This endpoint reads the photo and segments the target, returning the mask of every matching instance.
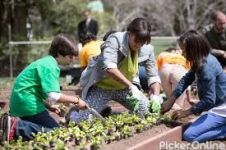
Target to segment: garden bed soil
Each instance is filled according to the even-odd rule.
[[[192,115],[185,118],[179,120],[175,122],[174,121],[166,123],[167,124],[162,124],[154,126],[150,129],[138,134],[133,134],[135,135],[126,139],[123,139],[119,141],[115,141],[109,144],[105,144],[100,148],[103,150],[116,150],[114,149],[121,150],[140,150],[159,149],[161,140],[162,141],[167,142],[172,142],[176,141],[177,142],[181,142],[183,130],[188,126],[188,122],[195,119],[197,117],[193,115]]]
[[[100,148],[103,150],[124,150],[128,149],[133,146],[148,139],[156,136],[171,129],[173,127],[167,127],[166,125],[163,124],[155,126],[148,130],[144,131],[143,132],[138,134],[134,134],[133,136],[126,139],[122,139],[118,141],[113,141],[113,142],[109,144],[105,144]]]
[[[103,144],[101,149],[106,150],[119,150],[132,149],[130,148],[136,145],[143,144],[141,143],[150,139],[154,139],[153,140],[162,134],[173,129],[173,127],[172,126],[168,126],[164,124],[159,124],[161,125],[153,126],[151,129],[147,130],[144,131],[138,134],[134,134],[133,136],[126,139],[122,139],[119,141],[114,141],[109,144]],[[9,98],[11,91],[7,89],[8,90],[2,90],[0,96],[0,104],[4,105],[4,110],[7,111],[8,109],[8,104]],[[111,106],[113,112],[123,112],[128,111],[128,110],[118,103],[114,102],[115,101],[110,101],[109,106]],[[79,89],[68,88],[64,88],[63,91],[63,93],[71,95],[80,94],[81,94],[79,90]],[[186,118],[181,119],[180,122],[185,123],[186,123],[195,118],[197,116],[193,116],[193,115]],[[50,114],[59,122],[62,118],[57,115],[53,113]],[[177,142],[182,142],[181,139],[181,135],[179,135],[180,137],[178,137],[179,141]],[[189,105],[187,102],[184,106],[189,107]],[[158,143],[155,143],[155,147],[159,145],[159,140]],[[148,149],[153,149],[149,147]],[[223,143],[226,145],[226,142]]]

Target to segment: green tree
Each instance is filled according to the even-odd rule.
[[[86,8],[87,2],[86,0],[65,0],[61,1],[57,1],[52,8],[50,12],[49,17],[51,27],[53,34],[62,33],[67,33],[75,35],[77,27],[78,22],[81,20],[82,16],[82,11]]]

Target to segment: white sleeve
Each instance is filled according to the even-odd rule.
[[[55,102],[59,100],[61,96],[61,93],[55,92],[49,92],[48,94],[47,92],[48,98],[49,100],[54,101],[55,101]]]

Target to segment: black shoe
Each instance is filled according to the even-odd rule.
[[[107,106],[107,107],[103,109],[100,113],[103,117],[108,117],[112,112],[112,110],[110,106]]]

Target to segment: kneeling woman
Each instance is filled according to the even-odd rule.
[[[197,76],[197,83],[198,93],[200,100],[197,104],[193,105],[191,109],[179,111],[175,111],[172,117],[176,119],[180,118],[185,117],[191,114],[199,114],[205,111],[208,111],[203,114],[194,122],[191,125],[185,132],[183,136],[185,140],[190,142],[195,141],[202,142],[212,140],[222,139],[226,137],[226,75],[217,59],[210,53],[211,49],[207,40],[199,32],[192,30],[181,35],[178,41],[181,48],[185,57],[191,64],[191,70],[182,78],[171,96],[167,101],[162,104],[162,111],[163,113],[169,110],[172,106],[178,96],[181,95],[188,85],[190,85],[195,79]]]
[[[114,100],[118,102],[124,106],[129,110],[134,111],[134,106],[131,101],[127,100],[127,95],[131,92],[134,97],[139,100],[139,106],[137,107],[137,111],[140,115],[144,115],[148,112],[148,108],[149,102],[148,100],[138,88],[132,84],[132,82],[136,75],[138,71],[138,60],[143,60],[147,67],[150,89],[154,94],[158,95],[160,90],[160,80],[158,76],[157,70],[155,66],[155,60],[153,48],[150,44],[149,45],[151,36],[150,37],[151,28],[149,24],[145,19],[141,18],[135,18],[128,26],[126,32],[117,32],[109,36],[104,43],[101,48],[101,54],[92,60],[90,62],[87,68],[83,72],[80,81],[82,88],[82,96],[89,105],[94,108],[100,113],[107,105],[110,100]],[[70,119],[77,122],[83,119],[87,119],[90,114],[86,111],[81,111],[77,117],[76,112],[71,112]]]

